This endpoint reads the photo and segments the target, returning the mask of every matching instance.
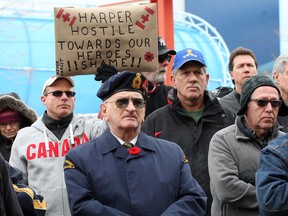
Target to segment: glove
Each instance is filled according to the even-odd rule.
[[[114,66],[108,65],[103,62],[102,62],[100,67],[97,68],[97,73],[96,71],[95,78],[93,78],[97,81],[102,81],[103,84],[106,80],[107,80],[112,76],[116,74],[117,74],[118,71],[117,70]]]

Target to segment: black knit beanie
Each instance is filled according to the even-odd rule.
[[[242,87],[242,91],[241,95],[240,104],[241,107],[237,114],[238,115],[244,115],[247,109],[247,105],[249,101],[252,94],[255,90],[256,89],[261,86],[270,86],[275,88],[278,92],[280,96],[280,100],[282,100],[280,91],[276,85],[269,77],[265,76],[258,76],[258,75],[250,78],[246,81]],[[278,114],[280,116],[284,116],[288,115],[288,108],[284,102],[280,106]]]

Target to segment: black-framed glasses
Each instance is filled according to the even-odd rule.
[[[273,108],[277,108],[281,106],[282,102],[282,100],[274,100],[258,99],[250,99],[250,101],[255,101],[259,107],[266,107],[268,104],[269,102]]]
[[[130,98],[132,99],[126,98],[120,98],[114,101],[107,101],[104,103],[108,103],[115,102],[115,103],[117,107],[122,109],[127,107],[129,103],[129,101],[132,101],[133,104],[136,109],[140,109],[144,107],[146,102],[144,99],[140,98]]]
[[[55,90],[57,91],[52,91],[45,94],[44,96],[48,96],[46,95],[51,94],[55,97],[60,97],[64,94],[62,93],[65,93],[67,97],[73,97],[77,94],[75,92],[71,91],[65,91]]]
[[[171,59],[171,56],[167,54],[162,54],[164,55],[158,55],[158,62],[161,63],[163,63],[166,59],[169,63]]]

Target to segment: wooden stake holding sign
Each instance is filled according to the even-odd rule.
[[[54,8],[55,30],[56,66],[56,74],[65,76],[95,74],[98,67],[104,62],[117,68],[118,71],[131,71],[135,72],[148,71],[156,71],[158,62],[158,51],[157,38],[158,34],[157,27],[157,16],[156,3],[148,4],[128,6],[120,6],[92,8]]]

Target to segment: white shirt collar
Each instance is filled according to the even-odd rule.
[[[129,143],[131,143],[134,147],[138,139],[138,134],[136,137],[132,139]],[[126,142],[124,141],[111,132],[114,137],[118,140],[121,145],[122,145]]]

